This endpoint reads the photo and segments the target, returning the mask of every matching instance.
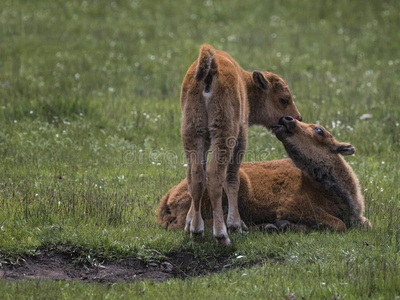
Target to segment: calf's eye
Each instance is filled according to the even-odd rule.
[[[315,127],[314,130],[318,135],[323,136],[324,136],[324,132],[321,128]]]
[[[284,99],[280,99],[280,103],[284,105],[287,105],[289,102],[289,100]]]

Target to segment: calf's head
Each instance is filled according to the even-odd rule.
[[[351,144],[338,142],[325,128],[319,125],[300,122],[287,115],[286,117],[281,118],[277,125],[274,126],[276,137],[283,143],[288,154],[299,167],[303,167],[308,164],[315,163],[334,164],[338,157],[338,154],[345,156],[346,155],[351,155],[355,153],[355,149]]]
[[[272,128],[275,123],[276,125],[282,116],[290,116],[301,121],[302,118],[294,102],[287,83],[282,78],[275,74],[268,72],[264,72],[254,71],[252,75],[255,88],[255,94],[256,102],[252,108],[251,116],[254,116],[254,120],[250,120],[251,122],[262,125],[268,128]]]

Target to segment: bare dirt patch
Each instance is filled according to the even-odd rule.
[[[121,281],[133,282],[137,280],[145,280],[149,279],[158,282],[178,278],[184,279],[190,277],[221,272],[233,268],[230,263],[231,259],[228,257],[220,257],[211,261],[204,259],[197,259],[189,252],[176,252],[169,255],[162,261],[147,263],[140,259],[135,257],[127,258],[115,261],[106,261],[101,263],[96,266],[79,263],[78,264],[73,254],[50,251],[45,251],[36,256],[30,256],[20,260],[18,264],[14,265],[4,265],[0,270],[0,278],[9,280],[30,279],[77,280],[91,282],[101,282],[105,283]]]

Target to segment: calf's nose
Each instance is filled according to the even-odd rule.
[[[282,118],[284,118],[284,120],[289,121],[289,122],[295,120],[290,116],[286,116]]]
[[[295,119],[293,117],[289,116],[285,116],[283,117],[279,120],[279,124],[282,125],[296,124],[295,123]]]

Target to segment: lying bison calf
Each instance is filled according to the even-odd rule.
[[[243,163],[240,169],[240,184],[238,201],[240,214],[243,221],[249,225],[268,224],[266,228],[278,229],[287,227],[297,230],[309,230],[326,228],[333,231],[342,232],[352,225],[357,225],[367,228],[372,228],[369,220],[363,216],[364,208],[364,200],[355,174],[352,169],[340,155],[350,155],[355,152],[355,148],[349,144],[337,142],[333,136],[325,129],[319,125],[302,123],[290,117],[283,117],[274,128],[277,137],[283,144],[290,158],[275,161]],[[188,190],[186,178],[181,183],[170,190],[162,199],[158,209],[158,223],[169,229],[181,229],[185,227],[186,216],[191,204],[191,200]],[[212,219],[210,202],[206,192],[202,200],[202,212],[206,219]],[[227,200],[225,199],[223,208],[227,209]]]

